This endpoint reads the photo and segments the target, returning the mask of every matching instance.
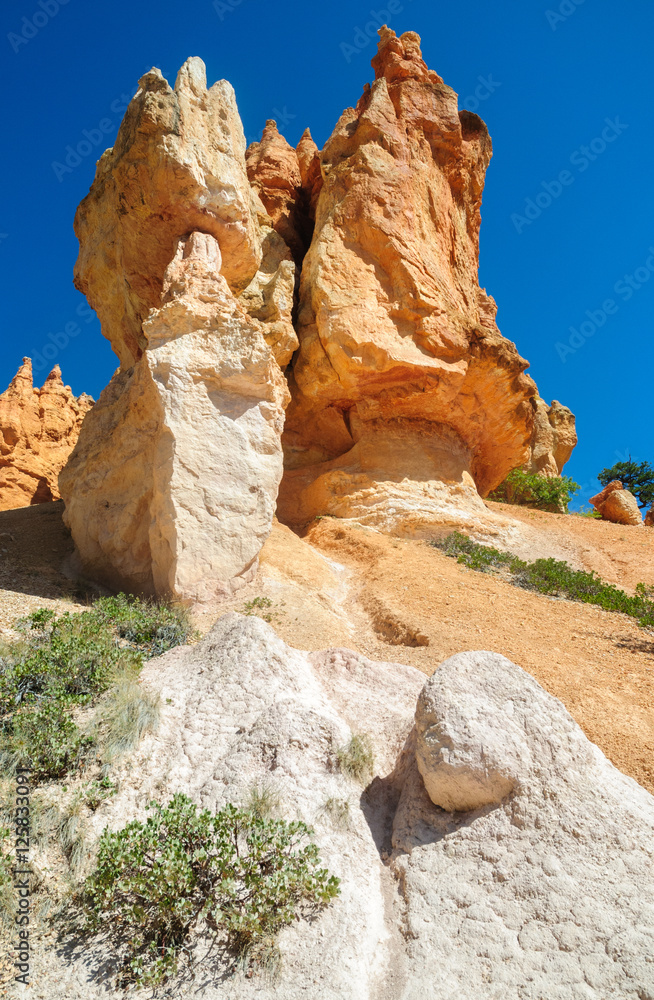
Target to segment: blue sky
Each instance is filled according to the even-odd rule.
[[[460,104],[478,112],[488,124],[495,145],[482,208],[480,282],[498,301],[500,328],[528,360],[543,397],[558,399],[576,412],[580,443],[565,471],[584,486],[580,499],[590,496],[598,469],[628,456],[654,461],[651,379],[654,300],[654,91],[651,50],[654,31],[652,0],[542,0],[460,0],[456,4],[422,0],[392,0],[388,3],[333,0],[326,4],[248,0],[147,0],[92,3],[88,0],[12,0],[2,8],[0,39],[5,149],[0,165],[4,195],[0,218],[0,265],[4,279],[0,349],[0,387],[5,388],[25,354],[41,358],[39,379],[47,374],[45,353],[75,391],[98,396],[117,364],[95,318],[71,283],[77,245],[72,226],[76,206],[91,186],[97,157],[112,140],[141,73],[156,64],[172,83],[179,67],[190,54],[204,58],[210,82],[226,77],[234,85],[248,140],[258,138],[267,118],[276,118],[283,133],[294,145],[307,125],[322,146],[344,107],[355,104],[365,83],[373,78],[374,24],[385,21],[398,32],[415,29],[422,35],[425,60],[460,94]]]

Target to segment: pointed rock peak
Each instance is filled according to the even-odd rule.
[[[378,52],[372,61],[372,65],[375,70],[376,79],[383,77],[390,81],[412,78],[423,80],[432,79],[436,81],[441,79],[436,74],[430,71],[422,58],[421,45],[421,37],[415,32],[411,31],[403,33],[399,38],[393,30],[384,25],[379,31],[380,40],[378,44]]]
[[[279,131],[277,124],[275,120],[268,120],[264,129],[260,143],[256,144],[259,155],[264,155],[272,150],[276,148],[285,152],[290,151],[294,152],[293,148]]]
[[[33,382],[32,363],[30,358],[25,357],[16,374],[10,384],[7,391],[12,391],[21,393],[30,392],[33,386]]]
[[[62,373],[59,365],[56,364],[46,379],[43,388],[55,386],[63,386]]]
[[[313,139],[309,127],[304,132],[296,148],[297,154],[300,159],[312,158],[319,152],[319,148]]]
[[[172,93],[172,89],[158,68],[154,67],[142,76],[138,83],[140,91],[161,92],[168,92]]]
[[[190,57],[181,68],[178,74],[175,86],[175,92],[180,93],[184,91],[192,92],[197,98],[206,95],[207,85],[206,67],[203,60],[198,57]]]

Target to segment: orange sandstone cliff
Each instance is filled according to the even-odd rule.
[[[83,419],[93,405],[92,398],[84,393],[76,399],[69,387],[63,385],[59,366],[54,368],[41,389],[33,386],[31,359],[25,358],[22,365],[6,391],[0,395],[0,510],[7,510],[59,499],[58,480],[59,473],[66,464],[78,438]]]

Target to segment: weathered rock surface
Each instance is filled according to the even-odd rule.
[[[194,230],[210,233],[219,243],[223,256],[223,274],[232,291],[241,291],[251,282],[261,262],[261,243],[257,216],[266,215],[250,189],[244,164],[245,139],[233,89],[224,79],[207,90],[204,62],[193,57],[182,66],[173,90],[156,68],[145,74],[123,120],[114,146],[99,159],[94,185],[78,209],[75,226],[81,249],[75,270],[75,283],[98,314],[103,329],[125,370],[140,358],[147,344],[141,327],[150,309],[159,308],[165,270],[173,259],[178,240]]]
[[[556,400],[548,407],[543,399],[536,397],[534,401],[535,411],[530,457],[525,466],[526,471],[552,477],[560,475],[578,441],[575,426],[575,418],[571,411]]]
[[[619,524],[639,526],[644,522],[636,499],[629,491],[625,489],[619,480],[613,480],[598,494],[590,498],[590,502],[601,515],[604,520]]]
[[[462,653],[447,660],[429,681],[411,667],[371,662],[347,649],[308,654],[289,648],[260,620],[231,614],[223,617],[199,645],[175,650],[145,666],[142,683],[161,694],[161,725],[122,766],[119,794],[105,801],[94,814],[92,838],[140,816],[151,797],[164,801],[180,790],[208,808],[247,800],[253,785],[266,785],[281,797],[283,814],[313,823],[324,864],[342,879],[340,898],[313,923],[299,922],[279,935],[283,964],[279,984],[237,975],[221,981],[219,965],[203,980],[202,996],[219,1000],[300,1000],[449,1000],[466,995],[479,1000],[583,1000],[637,1000],[654,995],[653,853],[654,799],[633,781],[619,773],[584,736],[562,705],[519,668],[495,653]],[[51,947],[34,955],[33,974],[45,996],[77,1000],[114,995],[108,956],[100,944],[72,952]],[[361,731],[371,733],[377,774],[364,793],[333,767],[334,749]],[[486,805],[467,812],[446,812],[429,799],[419,768],[440,800],[444,788],[458,799],[461,788],[491,786]],[[349,802],[349,827],[334,824],[325,805],[330,798]],[[194,997],[199,986],[181,981],[171,985],[175,997]],[[496,773],[511,784],[510,791],[496,785]]]
[[[0,510],[8,510],[59,499],[58,476],[75,445],[85,416],[94,404],[92,398],[84,393],[76,399],[69,387],[63,384],[59,365],[53,369],[41,389],[34,387],[31,360],[26,358],[6,391],[0,395]]]
[[[494,302],[478,285],[478,248],[481,196],[492,145],[484,123],[474,114],[458,111],[456,94],[422,62],[419,37],[411,31],[400,38],[384,27],[375,61],[376,82],[366,88],[356,108],[346,110],[319,157],[324,181],[317,203],[315,236],[302,268],[298,325],[300,352],[294,365],[293,402],[288,412],[284,442],[287,469],[280,497],[280,518],[292,524],[326,513],[355,516],[368,507],[370,521],[414,522],[416,505],[439,520],[443,494],[450,490],[486,495],[512,469],[526,462],[533,431],[535,384],[524,373],[527,364],[496,327]],[[414,455],[432,453],[418,473]],[[394,442],[384,454],[379,445],[386,436]]]
[[[87,574],[111,586],[199,601],[230,592],[255,574],[260,548],[270,533],[282,467],[281,434],[287,387],[259,323],[244,312],[221,273],[221,251],[211,235],[196,232],[180,243],[165,276],[161,309],[153,310],[143,328],[148,350],[131,369],[118,373],[101,396],[60,480],[67,520]]]
[[[293,256],[248,181],[243,130],[231,85],[221,80],[207,91],[204,63],[194,57],[180,69],[174,92],[156,69],[145,75],[121,125],[115,147],[101,157],[92,189],[77,213],[76,228],[81,244],[75,279],[101,318],[103,330],[121,361],[121,368],[104,393],[60,482],[66,515],[85,573],[108,586],[196,601],[230,593],[255,573],[258,553],[271,528],[282,467],[281,434],[288,391],[281,372],[299,344],[292,323],[296,274]]]
[[[269,120],[266,125],[260,142],[252,144],[247,150],[246,159],[248,177],[253,189],[259,196],[272,221],[273,228],[284,240],[293,253],[295,260],[300,264],[310,243],[311,233],[308,223],[308,216],[303,187],[303,180],[297,153],[279,132],[275,121]]]
[[[645,516],[644,523],[647,526],[654,526],[654,503],[651,508],[647,512]]]

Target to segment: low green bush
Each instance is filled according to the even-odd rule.
[[[462,533],[455,532],[443,539],[429,543],[468,568],[492,573],[505,568],[511,583],[539,593],[597,605],[605,610],[621,612],[637,619],[642,627],[654,627],[654,587],[638,584],[635,595],[631,595],[611,584],[606,583],[596,573],[576,570],[565,562],[553,559],[540,559],[528,564],[515,556],[474,542]]]
[[[108,929],[123,960],[122,984],[157,985],[175,974],[182,956],[192,959],[192,938],[207,933],[214,943],[222,941],[233,956],[242,956],[267,942],[282,927],[329,904],[339,893],[339,880],[320,867],[317,846],[308,841],[313,831],[301,822],[265,819],[230,805],[213,815],[207,810],[200,811],[186,795],[176,794],[166,807],[151,802],[153,813],[146,822],[134,821],[118,832],[105,831],[100,839],[97,868],[85,882],[82,901],[87,929],[92,932]]]
[[[582,488],[569,477],[548,477],[516,469],[511,472],[499,487],[489,495],[489,499],[510,504],[526,506],[546,511],[563,513],[567,512],[571,497]]]
[[[192,632],[189,616],[185,610],[121,595],[99,599],[87,612],[58,614],[49,609],[40,609],[16,623],[21,639],[0,649],[0,766],[7,772],[19,765],[32,767],[33,781],[61,778],[79,765],[92,743],[92,738],[82,733],[74,720],[74,709],[92,704],[118,680],[135,682],[144,660],[186,641]]]

